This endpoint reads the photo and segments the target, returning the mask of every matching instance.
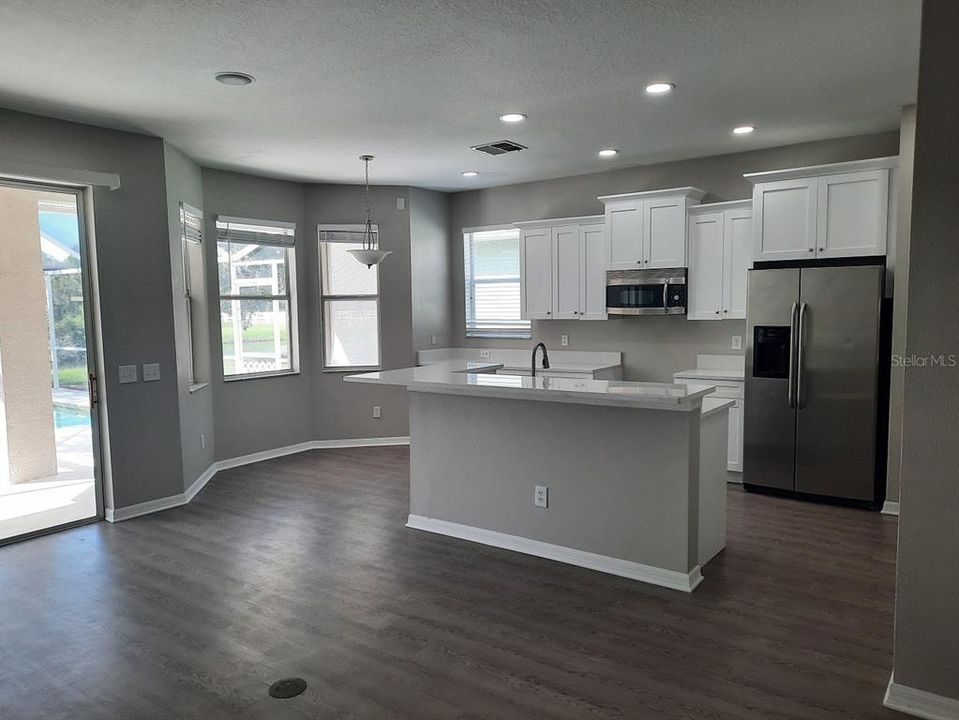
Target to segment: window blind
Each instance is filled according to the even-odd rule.
[[[464,233],[464,263],[466,315],[466,335],[472,337],[510,337],[529,338],[531,334],[530,322],[521,318],[521,297],[519,229],[497,229],[472,231]]]
[[[217,242],[227,242],[237,244],[251,244],[282,246],[293,246],[295,239],[295,224],[289,222],[269,221],[223,216],[218,216],[216,222]]]
[[[180,204],[180,213],[181,231],[183,239],[189,242],[199,243],[202,241],[203,229],[203,211],[182,202]]]

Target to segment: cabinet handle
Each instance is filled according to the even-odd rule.
[[[808,252],[814,252],[814,248],[810,248],[809,247]]]
[[[728,313],[728,309],[724,309],[723,312],[724,313]]]
[[[716,315],[719,315],[720,313],[719,309],[718,311],[717,309],[715,312]]]
[[[821,253],[822,251],[823,253],[824,249],[823,247],[819,247],[818,249]]]

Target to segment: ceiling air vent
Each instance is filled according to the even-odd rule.
[[[527,149],[527,147],[515,142],[507,140],[503,140],[472,146],[470,148],[490,155],[496,156]]]

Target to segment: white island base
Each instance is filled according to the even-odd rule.
[[[410,527],[521,552],[691,593],[702,579],[700,568],[725,546],[727,401],[702,399],[712,388],[704,386],[596,381],[557,381],[549,379],[450,373],[448,377],[420,369],[372,373],[348,378],[353,382],[405,384],[410,392]],[[535,486],[548,487],[548,507],[534,506]]]

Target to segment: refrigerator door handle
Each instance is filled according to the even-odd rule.
[[[796,326],[798,304],[793,301],[790,314],[790,336],[788,366],[787,393],[788,405],[789,409],[796,409],[795,371],[795,351],[797,331]]]
[[[797,337],[797,352],[795,401],[797,408],[802,409],[805,405],[805,399],[803,389],[804,361],[805,349],[805,320],[806,312],[808,307],[806,302],[802,302],[799,311],[799,317]]]

